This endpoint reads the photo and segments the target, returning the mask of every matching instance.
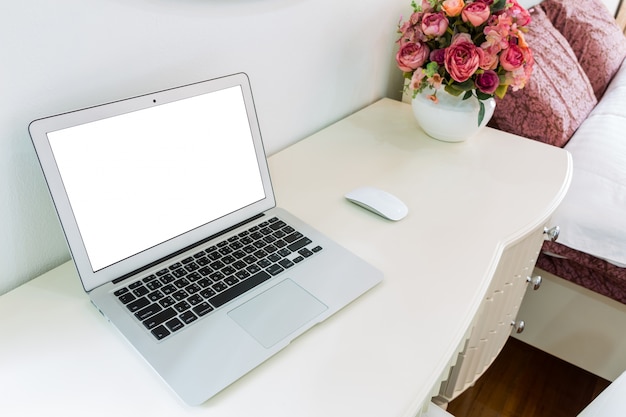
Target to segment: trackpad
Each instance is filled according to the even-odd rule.
[[[229,316],[265,347],[269,348],[326,310],[328,307],[290,279],[287,279],[278,284],[229,312]]]

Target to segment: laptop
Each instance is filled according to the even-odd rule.
[[[190,405],[200,405],[288,345],[295,338],[351,302],[383,280],[380,271],[278,206],[277,208],[248,77],[240,73],[40,119],[32,122],[28,128],[80,279],[94,306],[106,317],[183,401]]]

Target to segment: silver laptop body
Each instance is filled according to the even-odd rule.
[[[199,405],[288,345],[290,341],[345,306],[382,280],[382,273],[274,204],[275,200],[248,78],[241,73],[36,120],[30,124],[29,131],[80,278],[94,305],[106,316],[186,404]],[[232,272],[234,263],[243,268],[225,283],[218,277]],[[267,233],[257,246],[250,244],[250,236]],[[218,264],[217,256],[230,256]]]

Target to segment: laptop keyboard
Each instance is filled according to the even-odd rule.
[[[240,295],[322,250],[321,246],[315,244],[308,238],[280,219],[273,218],[203,250],[113,292],[118,298],[152,334],[157,340],[161,340],[195,322],[202,317]]]

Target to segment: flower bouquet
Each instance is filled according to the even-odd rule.
[[[531,19],[530,14],[515,0],[424,0],[419,4],[412,0],[413,13],[408,21],[399,23],[398,30],[401,36],[398,41],[399,47],[396,57],[397,64],[409,81],[406,87],[411,91],[413,98],[428,87],[435,91],[428,97],[437,103],[437,92],[443,86],[444,90],[454,96],[464,94],[463,100],[475,95],[480,104],[478,119],[479,126],[484,118],[484,105],[482,101],[495,96],[503,98],[510,86],[515,91],[524,87],[531,74],[534,62],[531,50],[524,40],[524,34]]]

